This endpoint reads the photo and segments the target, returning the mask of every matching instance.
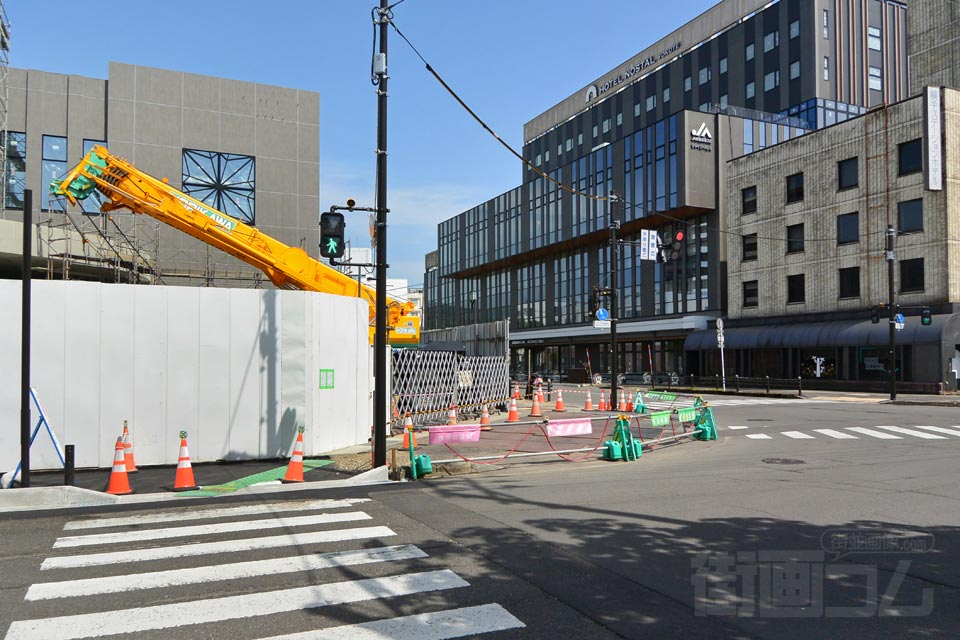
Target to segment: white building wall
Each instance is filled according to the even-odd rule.
[[[42,280],[33,282],[31,382],[60,443],[76,445],[76,467],[106,467],[112,465],[115,443],[125,419],[129,421],[138,466],[176,463],[181,429],[186,431],[193,462],[271,458],[290,455],[299,423],[305,425],[305,455],[314,455],[368,441],[372,421],[370,360],[367,330],[368,304],[355,298],[295,291],[161,287]],[[19,458],[20,321],[20,281],[0,281],[0,425],[0,471],[12,471]],[[60,464],[42,428],[31,451],[31,469],[59,468]],[[318,369],[334,369],[334,389],[319,389]]]

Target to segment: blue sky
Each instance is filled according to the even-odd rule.
[[[374,0],[182,1],[95,4],[64,1],[8,0],[4,3],[12,28],[10,62],[15,67],[106,78],[109,60],[317,91],[321,101],[321,209],[354,196],[361,205],[375,205],[376,94],[369,80],[373,30],[371,16]],[[394,9],[394,22],[453,89],[510,145],[521,151],[523,124],[714,5],[714,0],[672,0],[668,10],[658,3],[633,0],[405,0]],[[424,253],[436,248],[436,224],[521,183],[521,164],[473,121],[434,79],[392,28],[389,35],[388,170],[388,257],[390,278],[407,278],[412,286],[422,283]],[[367,217],[356,213],[348,219],[348,232],[356,246],[369,245]]]

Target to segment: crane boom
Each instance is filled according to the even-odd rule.
[[[166,179],[159,180],[136,168],[132,163],[111,154],[105,147],[97,145],[61,180],[53,180],[50,186],[51,195],[66,197],[73,205],[98,191],[106,198],[100,209],[104,212],[122,209],[150,216],[230,254],[263,272],[278,288],[314,291],[363,298],[369,304],[370,343],[373,339],[376,304],[375,291],[350,277],[311,257],[302,248],[289,246],[232,217],[213,208],[171,186]],[[387,305],[390,344],[419,345],[419,318],[411,315],[414,304],[388,298]]]

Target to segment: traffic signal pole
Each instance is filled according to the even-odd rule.
[[[894,252],[894,230],[892,225],[888,225],[886,232],[886,257],[888,264],[888,307],[889,341],[888,366],[889,374],[889,392],[891,401],[896,400],[896,335],[895,316],[897,312],[895,302],[894,264],[895,257]]]
[[[621,201],[617,193],[611,193],[610,198],[610,246],[611,250],[610,281],[611,286],[610,301],[610,309],[611,361],[611,384],[610,407],[617,407],[618,377],[618,356],[617,333],[618,311],[618,279],[619,257],[619,246],[617,238],[617,233],[620,223],[617,213],[617,204]]]
[[[386,466],[386,421],[388,384],[386,370],[387,344],[386,274],[387,262],[387,83],[388,18],[389,9],[387,0],[381,0],[378,14],[379,36],[379,63],[377,76],[378,116],[376,177],[376,226],[375,230],[376,244],[376,311],[374,349],[375,377],[374,404],[374,457],[373,464],[374,468]]]

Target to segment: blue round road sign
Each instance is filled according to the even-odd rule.
[[[609,320],[609,314],[608,310],[604,308],[599,308],[596,313],[596,318],[599,320]]]

